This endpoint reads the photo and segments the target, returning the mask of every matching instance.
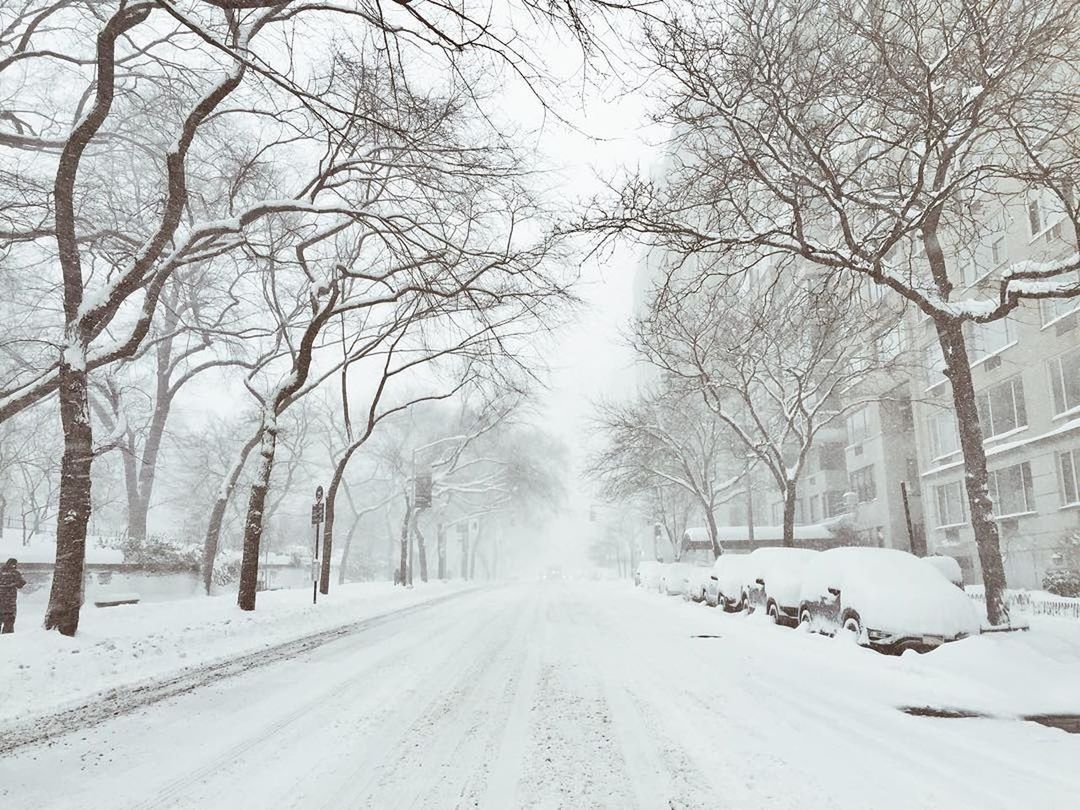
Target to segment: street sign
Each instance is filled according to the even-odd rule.
[[[418,508],[429,508],[432,503],[432,477],[431,473],[419,473],[415,477],[414,505]]]
[[[311,524],[314,528],[312,564],[313,604],[317,604],[318,586],[320,572],[319,553],[319,539],[320,531],[319,527],[325,520],[325,505],[323,501],[324,491],[320,484],[315,490],[315,501],[311,508]]]

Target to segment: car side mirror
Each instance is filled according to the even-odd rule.
[[[763,578],[757,578],[755,581],[757,585],[764,587],[765,583]]]
[[[834,587],[830,587],[826,590],[834,597],[840,597],[840,590]]]
[[[713,581],[718,581],[718,579],[716,575],[710,575],[710,579]]]

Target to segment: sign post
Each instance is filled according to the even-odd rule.
[[[319,558],[320,524],[324,521],[325,513],[325,505],[323,501],[324,491],[320,484],[315,490],[315,500],[311,509],[311,522],[314,528],[314,536],[312,566],[313,592],[313,604],[317,604],[318,584],[320,571]]]

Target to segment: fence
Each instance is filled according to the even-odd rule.
[[[1044,615],[1062,618],[1080,619],[1080,599],[1065,597],[1060,597],[1042,593],[1036,594],[1026,591],[1006,591],[1007,600],[1010,611],[1031,615]],[[985,603],[985,593],[981,587],[967,589],[969,596],[974,600]]]

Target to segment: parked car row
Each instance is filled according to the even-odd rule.
[[[748,554],[722,554],[710,568],[682,563],[642,562],[634,579],[640,587],[686,598],[728,611],[763,612],[775,623],[830,635],[848,633],[863,645],[893,653],[909,649],[923,651],[980,632],[978,609],[964,591],[959,565],[951,557],[919,557],[894,549],[869,547],[843,547],[822,551],[800,548],[760,548]]]

